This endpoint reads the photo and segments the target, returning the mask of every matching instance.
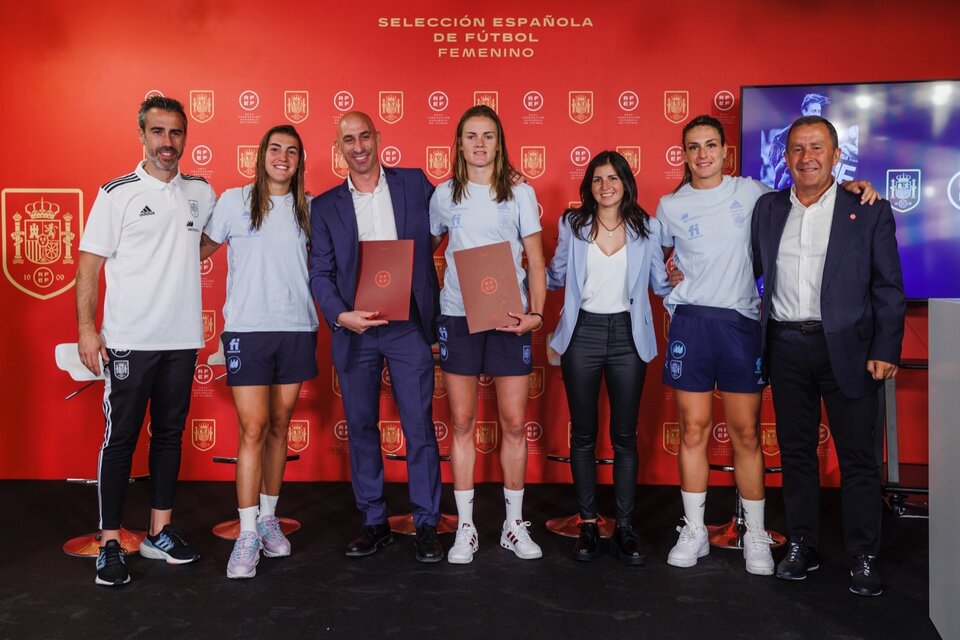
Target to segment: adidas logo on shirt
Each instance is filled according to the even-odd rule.
[[[153,215],[155,215],[155,213],[149,206],[145,206],[141,211],[139,214],[139,217],[143,217]]]

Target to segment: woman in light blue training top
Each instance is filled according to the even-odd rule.
[[[441,315],[438,321],[440,365],[443,370],[453,425],[452,466],[459,523],[456,540],[447,555],[449,563],[471,563],[479,543],[473,519],[474,472],[478,374],[494,378],[501,431],[500,459],[503,472],[506,515],[499,543],[522,559],[536,559],[542,556],[541,548],[531,539],[521,512],[527,457],[524,423],[532,361],[531,332],[541,326],[546,287],[538,208],[533,188],[517,181],[518,174],[509,162],[502,125],[495,111],[481,104],[467,110],[459,120],[455,137],[453,178],[437,188],[430,201],[430,226],[438,246],[442,235],[447,235],[447,269],[440,297]],[[513,315],[516,323],[485,332],[469,334],[453,251],[509,241],[525,312]],[[523,253],[527,259],[527,270],[522,267]]]
[[[616,505],[615,551],[619,559],[629,565],[641,565],[645,558],[631,524],[638,471],[637,431],[638,411],[648,362],[658,353],[649,298],[650,287],[661,297],[670,292],[660,244],[660,223],[638,206],[636,182],[627,162],[617,151],[603,151],[592,158],[580,186],[581,206],[567,210],[560,221],[558,246],[547,272],[549,289],[565,288],[563,311],[550,346],[561,355],[562,374],[571,418],[571,469],[579,506],[580,532],[574,547],[575,560],[592,561],[599,556],[599,532],[597,523],[595,450],[598,430],[598,408],[601,380],[605,383],[610,403],[610,431],[614,452],[613,482]]]
[[[261,548],[268,557],[289,556],[290,545],[275,514],[285,465],[289,422],[303,382],[317,376],[316,347],[318,320],[310,290],[307,266],[307,244],[309,237],[309,208],[304,186],[304,154],[302,142],[294,126],[282,125],[270,129],[261,140],[258,151],[255,183],[223,193],[203,233],[200,258],[207,258],[225,241],[228,245],[227,295],[224,308],[225,328],[222,338],[227,368],[227,378],[238,413],[239,435],[236,476],[241,531],[227,565],[228,578],[250,578],[255,576]]]

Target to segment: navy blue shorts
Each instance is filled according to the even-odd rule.
[[[473,334],[469,333],[466,317],[441,315],[438,320],[440,366],[443,372],[461,375],[516,376],[529,375],[532,371],[531,331],[519,337],[512,333],[490,330]]]
[[[670,324],[668,344],[664,362],[663,383],[676,389],[693,392],[711,392],[716,388],[723,392],[746,393],[760,393],[765,385],[761,370],[760,324],[734,310],[702,306],[682,305],[676,308]]]
[[[310,379],[318,375],[317,358],[317,332],[224,332],[221,336],[226,361],[228,386],[248,386],[299,383]]]

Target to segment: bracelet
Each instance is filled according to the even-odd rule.
[[[542,327],[544,323],[544,319],[542,314],[538,312],[530,312],[526,314],[536,316],[540,319],[540,324],[534,330],[534,331],[538,330]]]

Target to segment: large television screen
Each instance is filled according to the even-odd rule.
[[[832,122],[838,131],[842,158],[833,171],[838,180],[868,179],[892,205],[897,224],[897,235],[907,297],[913,299],[960,297],[960,80],[847,84],[748,86],[741,88],[741,175],[754,177],[779,190],[793,185],[783,159],[787,128],[800,115],[821,115]]]

